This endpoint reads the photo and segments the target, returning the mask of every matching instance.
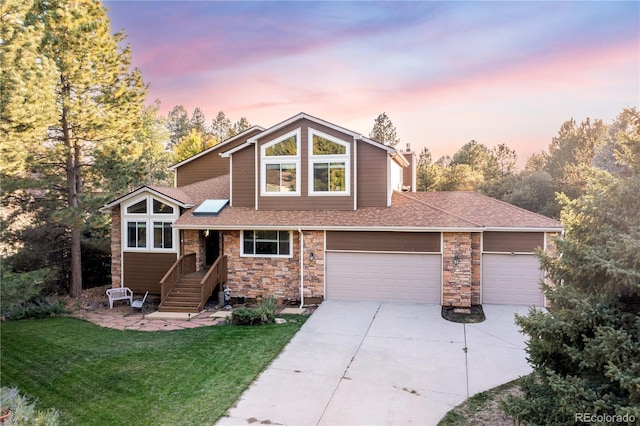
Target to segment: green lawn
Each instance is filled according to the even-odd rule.
[[[134,424],[139,425],[199,425],[214,424],[227,410],[256,377],[279,353],[304,322],[305,317],[293,316],[294,321],[282,325],[240,326],[223,325],[175,331],[157,332],[122,331],[107,329],[74,318],[55,318],[2,323],[0,353],[1,383],[3,387],[16,387],[31,400],[37,399],[37,409],[56,408],[61,412],[61,424],[92,425]]]

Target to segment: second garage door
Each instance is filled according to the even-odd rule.
[[[543,306],[544,298],[540,285],[540,281],[543,277],[543,273],[539,268],[538,259],[532,254],[519,254],[515,255],[505,254],[484,254],[482,260],[482,298],[484,304],[507,304],[533,306]]]
[[[432,303],[440,303],[441,285],[441,256],[436,254],[376,253],[348,252],[326,252],[326,299],[349,299],[391,301]]]

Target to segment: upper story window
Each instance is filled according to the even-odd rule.
[[[313,129],[309,129],[309,195],[349,195],[350,181],[350,163],[349,159],[350,147],[348,143]]]
[[[175,243],[178,231],[173,229],[172,225],[178,216],[179,209],[149,195],[139,198],[124,206],[124,214],[122,220],[123,232],[125,236],[123,240],[125,251],[176,251]]]
[[[300,162],[300,128],[282,136],[262,146],[261,159],[261,195],[299,195],[298,174]]]

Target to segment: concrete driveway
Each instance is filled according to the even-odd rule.
[[[514,324],[514,313],[526,314],[527,307],[484,305],[487,321],[477,324],[455,324],[442,319],[440,306],[434,305],[375,302],[325,301],[304,325],[281,354],[243,395],[218,425],[262,423],[294,425],[365,425],[396,424],[435,425],[450,409],[472,395],[527,374],[531,371],[526,361],[524,337]]]

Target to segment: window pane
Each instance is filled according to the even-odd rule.
[[[154,248],[162,248],[163,246],[163,240],[162,242],[163,234],[163,230],[162,223],[160,222],[154,222],[154,235],[153,239],[154,243]]]
[[[279,244],[275,241],[262,241],[256,240],[256,254],[270,254],[274,255],[278,254],[277,249]]]
[[[277,241],[278,236],[278,232],[277,231],[265,230],[261,230],[259,231],[255,231],[256,237],[256,241],[261,240]]]
[[[153,240],[154,248],[163,248],[167,249],[172,248],[172,230],[170,222],[154,222],[154,231]]]
[[[344,163],[331,163],[330,168],[330,180],[329,184],[330,188],[330,191],[346,191],[345,176],[345,167]]]
[[[254,252],[254,248],[253,231],[244,231],[243,234],[244,254],[255,254]]]
[[[172,214],[174,209],[170,206],[158,200],[154,199],[153,200],[153,213],[156,214]]]
[[[324,138],[317,135],[313,135],[313,155],[342,155],[346,154],[346,146],[337,143]]]
[[[286,192],[296,192],[296,168],[295,164],[282,164],[281,183],[281,191]]]
[[[280,192],[280,164],[267,164],[266,167],[266,188],[265,188],[267,192]]]
[[[142,248],[146,247],[146,222],[137,222],[137,229],[138,235],[137,240],[138,244],[137,247]]]
[[[289,235],[290,235],[289,231],[279,231],[279,240],[282,241],[289,241]]]
[[[164,248],[168,249],[172,248],[172,230],[171,223],[164,222]]]
[[[279,254],[282,255],[289,255],[289,248],[290,246],[288,241],[280,241],[279,246]]]
[[[142,214],[147,213],[147,204],[146,199],[145,199],[127,208],[127,213],[132,214]]]
[[[291,136],[291,137],[280,142],[272,146],[265,149],[265,156],[293,156],[297,155],[297,145],[296,136]]]
[[[314,163],[314,185],[313,187],[314,191],[328,191],[329,187],[328,186],[328,173],[329,165],[326,163]]]
[[[136,247],[137,245],[137,237],[136,226],[136,222],[128,222],[127,225],[127,247]]]
[[[146,222],[127,222],[127,247],[132,248],[146,248]]]
[[[266,192],[296,192],[296,164],[266,164]]]

